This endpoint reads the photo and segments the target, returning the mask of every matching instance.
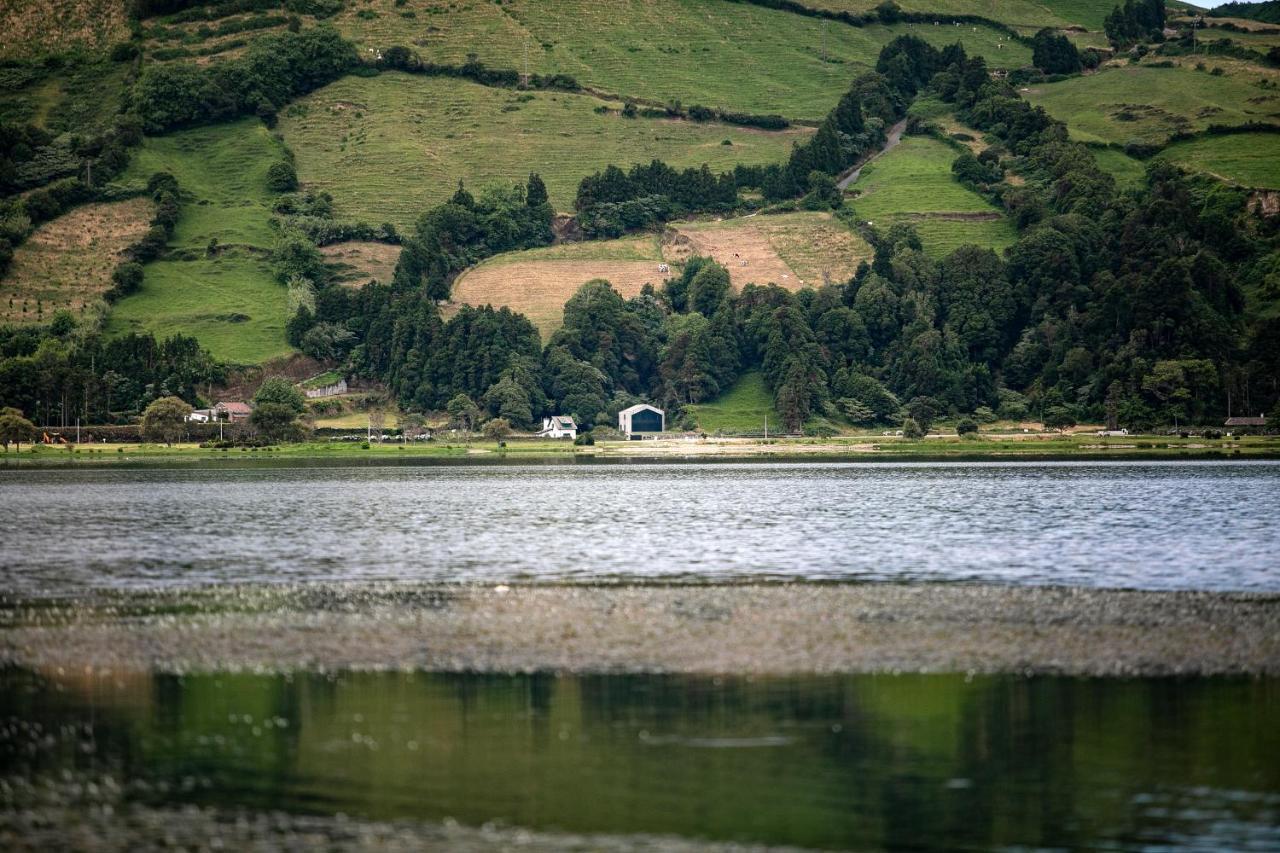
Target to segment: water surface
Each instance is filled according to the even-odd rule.
[[[450,581],[649,579],[718,580],[771,577],[858,581],[972,581],[1155,589],[1280,590],[1280,462],[1018,463],[674,464],[567,466],[239,468],[0,471],[0,590],[27,595],[72,593],[87,586],[145,587],[234,582],[387,580]]]
[[[489,822],[569,832],[675,834],[693,838],[852,849],[1278,849],[1280,838],[1280,681],[1247,679],[1145,680],[938,676],[867,676],[752,679],[656,676],[577,677],[382,673],[275,676],[219,673],[195,676],[43,674],[13,669],[0,672],[0,779],[110,779],[133,799],[397,820]]]

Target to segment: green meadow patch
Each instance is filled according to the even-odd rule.
[[[1117,187],[1124,189],[1136,188],[1145,181],[1145,164],[1141,161],[1129,156],[1122,152],[1113,148],[1094,148],[1092,152],[1099,167],[1113,176],[1116,180]]]
[[[1280,123],[1280,91],[1263,88],[1241,75],[1217,75],[1183,66],[1160,68],[1145,66],[1110,67],[1095,74],[1031,87],[1023,92],[1024,97],[1067,124],[1072,137],[1082,141],[1164,143],[1175,133],[1202,131],[1210,125],[1237,125],[1249,122]]]
[[[286,289],[275,281],[265,260],[247,253],[229,252],[216,258],[190,261],[164,260],[147,264],[141,290],[113,306],[107,325],[108,335],[151,332],[159,339],[177,334],[192,335],[217,358],[239,364],[255,364],[292,352],[283,335],[286,318]]]
[[[697,423],[700,430],[709,434],[721,432],[732,433],[763,432],[767,420],[770,430],[782,430],[782,421],[774,407],[773,396],[759,371],[751,371],[743,374],[733,386],[710,403],[685,406],[685,410]]]
[[[1013,243],[1017,235],[1011,223],[982,197],[955,181],[950,166],[958,154],[953,148],[930,137],[904,137],[900,145],[866,166],[852,188],[859,194],[849,202],[860,220],[869,221],[882,230],[896,222],[906,221],[915,226],[928,254],[941,257],[966,242],[999,250]]]
[[[284,111],[279,128],[296,155],[300,179],[309,187],[333,193],[338,217],[377,224],[387,220],[404,230],[426,209],[447,199],[462,178],[473,191],[492,183],[523,182],[532,170],[541,173],[556,209],[571,211],[579,180],[611,163],[626,166],[659,158],[678,168],[707,164],[715,171],[730,170],[735,163],[764,164],[786,160],[793,142],[807,138],[810,128],[768,131],[692,121],[621,117],[622,104],[584,95],[550,92],[527,93],[491,88],[455,79],[390,73],[371,78],[348,78],[321,89]]]
[[[1030,50],[1016,43],[997,48],[1008,36],[986,27],[949,28],[911,25],[856,27],[753,5],[712,0],[613,0],[604,4],[595,0],[517,0],[445,4],[430,0],[371,0],[350,6],[334,20],[342,33],[368,51],[402,43],[431,61],[461,63],[472,53],[487,65],[543,74],[571,74],[583,85],[664,103],[673,100],[758,113],[777,113],[796,119],[820,120],[847,88],[850,78],[873,67],[880,49],[897,35],[912,32],[933,42],[962,40],[971,53],[987,56],[993,64],[1012,68],[1030,62]]]
[[[1244,133],[1221,136],[1213,136],[1179,142],[1169,146],[1159,155],[1189,170],[1208,172],[1227,181],[1251,188],[1266,189],[1280,189],[1280,133]]]

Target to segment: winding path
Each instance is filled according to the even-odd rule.
[[[889,129],[886,141],[882,149],[870,155],[859,162],[837,180],[837,186],[843,192],[858,179],[863,168],[869,163],[891,150],[898,145],[905,130],[908,119],[904,118],[896,123]]]

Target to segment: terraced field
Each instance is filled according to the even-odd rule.
[[[150,200],[141,198],[122,202],[85,205],[42,225],[16,250],[10,269],[0,281],[0,322],[28,322],[47,321],[54,310],[63,309],[80,314],[111,286],[111,273],[125,248],[138,240],[148,229],[153,206]]]
[[[1236,125],[1248,122],[1280,123],[1280,91],[1258,87],[1256,80],[1242,75],[1226,74],[1218,76],[1186,66],[1159,68],[1144,66],[1109,67],[1096,74],[1035,86],[1023,91],[1023,97],[1068,124],[1072,137],[1083,141],[1164,143],[1173,133],[1200,131],[1212,124]]]
[[[894,222],[907,221],[915,226],[927,253],[940,257],[967,242],[999,250],[1011,244],[1017,236],[1012,224],[982,197],[953,180],[950,167],[957,154],[954,149],[930,137],[904,137],[901,144],[867,166],[851,189],[858,193],[850,203],[860,220],[870,221],[880,229]]]
[[[621,104],[582,95],[549,92],[527,93],[491,88],[457,80],[395,73],[371,78],[346,78],[316,92],[286,110],[278,128],[295,153],[300,177],[308,186],[333,193],[338,217],[408,228],[424,210],[447,199],[461,178],[474,190],[491,183],[523,182],[532,170],[541,173],[556,209],[571,211],[579,180],[611,163],[626,165],[660,158],[677,167],[708,165],[715,171],[730,169],[735,163],[762,164],[785,160],[793,143],[811,134],[809,127],[770,132],[712,123],[620,117]]]
[[[1008,38],[990,29],[897,26],[856,28],[791,13],[718,0],[617,0],[613,2],[513,0],[499,4],[477,2],[446,4],[433,0],[409,0],[399,7],[394,0],[370,0],[341,13],[334,21],[341,31],[368,50],[404,43],[435,61],[462,62],[472,53],[486,64],[544,74],[566,72],[584,84],[618,94],[664,102],[674,99],[759,113],[779,113],[795,119],[821,119],[847,87],[850,78],[872,66],[881,47],[900,33],[913,32],[938,43],[961,39],[972,52],[988,56],[994,64],[1014,66],[1029,62],[1030,51],[1018,45],[996,48]],[[707,68],[734,69],[732,74],[707,74]]]
[[[120,0],[4,0],[0,5],[0,58],[23,58],[68,50],[105,48],[115,42],[127,39],[129,31],[125,3]]]

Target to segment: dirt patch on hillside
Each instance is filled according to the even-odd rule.
[[[362,286],[373,280],[386,284],[391,282],[400,252],[400,246],[376,242],[352,241],[323,246],[320,251],[327,263],[333,266],[340,283],[355,287]]]
[[[564,304],[584,282],[597,278],[606,279],[625,299],[638,295],[646,282],[658,288],[669,274],[660,272],[658,261],[574,260],[546,260],[482,265],[463,274],[453,285],[454,304],[506,306],[530,319],[546,339],[562,322]]]
[[[83,205],[39,227],[15,252],[9,272],[0,282],[0,322],[42,322],[48,320],[53,311],[63,309],[78,313],[111,286],[111,273],[122,258],[123,250],[141,238],[147,231],[154,207],[150,200],[140,198],[122,202]]]
[[[728,268],[735,287],[739,289],[750,283],[763,284],[773,283],[792,290],[846,280],[853,275],[859,261],[873,256],[872,247],[828,214],[801,213],[778,216],[752,216],[726,223],[697,223],[675,228],[664,242],[663,255],[671,262],[682,262],[692,254],[709,255]]]

